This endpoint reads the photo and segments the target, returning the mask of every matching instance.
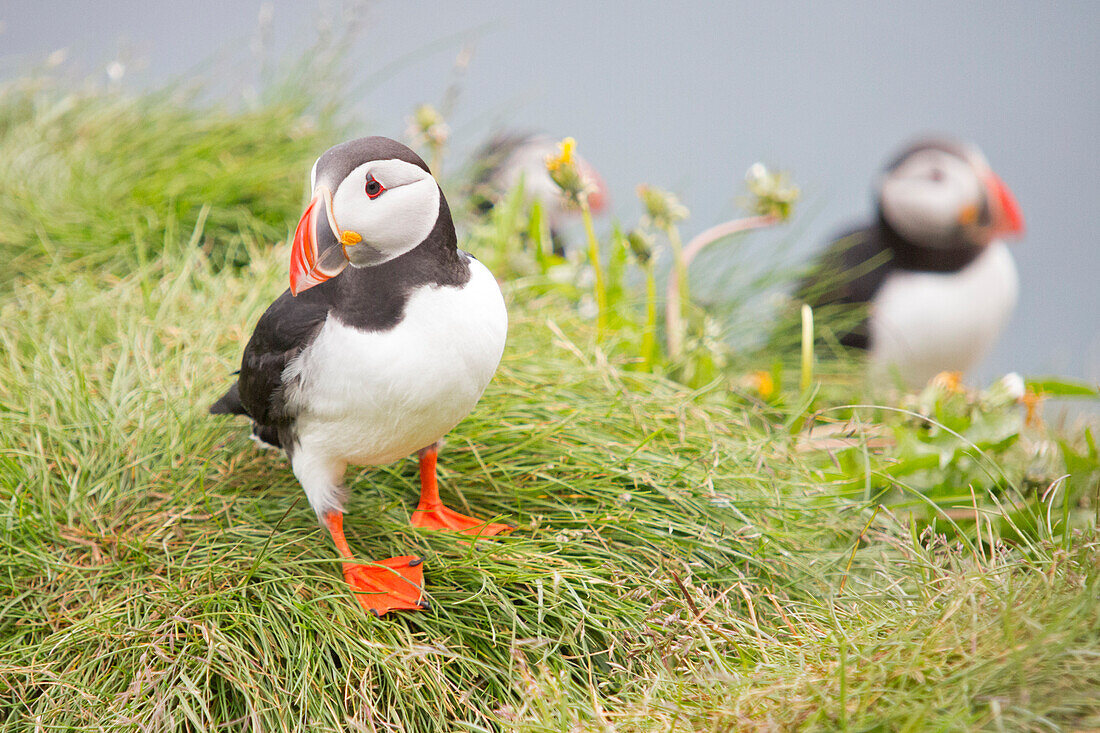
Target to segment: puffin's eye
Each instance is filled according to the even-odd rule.
[[[930,179],[935,182],[942,182],[945,176],[944,171],[940,168],[936,167],[931,170],[929,174]]]
[[[365,187],[365,192],[370,199],[375,199],[386,190],[373,176],[368,174]]]

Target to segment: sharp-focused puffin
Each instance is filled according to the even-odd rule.
[[[459,248],[447,201],[424,161],[404,145],[383,137],[367,137],[333,146],[315,162],[309,179],[313,198],[296,228],[291,255],[290,286],[262,315],[244,351],[238,381],[211,408],[211,413],[248,415],[255,440],[284,449],[311,505],[344,558],[343,572],[363,607],[380,615],[390,610],[423,608],[420,558],[398,557],[371,564],[355,564],[342,530],[345,466],[386,464],[419,451],[421,496],[411,522],[416,526],[491,536],[510,528],[458,514],[442,505],[436,483],[437,442],[473,409],[498,366],[506,339],[507,315],[500,288],[486,267]]]
[[[482,214],[488,211],[507,193],[523,182],[525,195],[529,201],[539,201],[549,228],[555,254],[564,255],[565,249],[560,230],[570,217],[576,216],[577,210],[569,206],[561,190],[546,171],[546,157],[558,154],[558,142],[546,135],[531,133],[502,132],[495,135],[474,154],[470,199]],[[600,213],[605,209],[608,197],[605,185],[595,168],[587,161],[576,155],[578,169],[594,186],[587,200],[592,213]]]
[[[933,140],[916,143],[900,154],[884,171],[877,190],[877,219],[872,225],[851,231],[832,242],[819,263],[816,274],[801,285],[800,296],[812,305],[867,304],[867,319],[841,338],[843,344],[868,350],[872,372],[881,378],[895,372],[909,385],[920,385],[942,371],[966,372],[990,350],[1016,306],[1018,278],[1013,258],[1001,238],[1021,235],[1024,222],[1015,198],[975,147],[956,142]]]

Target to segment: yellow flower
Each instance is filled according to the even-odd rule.
[[[564,194],[566,201],[576,206],[580,206],[595,188],[593,181],[582,171],[575,154],[576,142],[571,136],[560,141],[558,154],[546,156],[545,161],[546,168],[551,178]]]
[[[930,380],[930,384],[947,393],[961,393],[966,392],[961,381],[962,373],[958,371],[945,371],[937,374]]]
[[[775,386],[771,373],[765,370],[753,371],[749,376],[749,383],[760,395],[763,399],[767,400],[774,394]]]
[[[565,137],[559,144],[559,153],[556,155],[548,155],[545,160],[545,164],[549,172],[553,173],[557,173],[564,167],[573,165],[576,142],[574,138],[570,137]]]

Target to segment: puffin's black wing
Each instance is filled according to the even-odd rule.
[[[801,282],[795,293],[796,298],[816,308],[824,306],[867,306],[874,297],[888,275],[895,269],[892,253],[877,226],[850,231],[834,239],[821,256],[812,273]],[[841,336],[841,343],[847,346],[866,349],[869,345],[868,319],[866,313],[862,320]]]
[[[235,382],[225,394],[209,407],[210,414],[248,415],[241,402],[238,383]]]
[[[295,416],[287,412],[284,395],[286,386],[282,377],[286,364],[312,342],[332,307],[331,280],[293,297],[288,289],[273,302],[261,317],[245,349],[237,382],[210,409],[213,414],[247,414],[255,422],[254,433],[267,443],[277,446],[281,444],[280,433],[291,426]]]

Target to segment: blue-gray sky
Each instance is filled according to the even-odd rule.
[[[614,213],[629,223],[637,216],[633,188],[641,180],[674,188],[693,212],[686,235],[731,215],[744,170],[757,159],[792,171],[806,193],[804,247],[815,247],[840,225],[869,216],[871,182],[881,164],[905,141],[924,132],[943,132],[976,141],[1015,193],[1027,218],[1028,236],[1014,248],[1023,281],[1020,305],[1009,331],[978,375],[985,377],[1004,371],[1057,372],[1100,380],[1100,244],[1095,213],[1100,186],[1100,2],[967,2],[882,3],[873,1],[677,3],[490,0],[478,3],[381,0],[359,10],[366,26],[348,61],[349,82],[381,71],[378,81],[349,102],[376,133],[401,136],[406,115],[419,101],[440,102],[462,44],[473,43],[474,53],[452,121],[459,153],[477,143],[495,122],[577,137],[582,152],[601,169],[612,192]],[[194,0],[183,3],[6,0],[0,7],[0,75],[10,77],[66,47],[70,65],[94,73],[123,52],[128,64],[124,83],[149,84],[186,73],[215,58],[233,90],[255,78],[256,62],[251,51],[263,2]],[[300,0],[274,3],[268,53],[292,57],[313,44],[321,18],[339,18],[344,6]]]

